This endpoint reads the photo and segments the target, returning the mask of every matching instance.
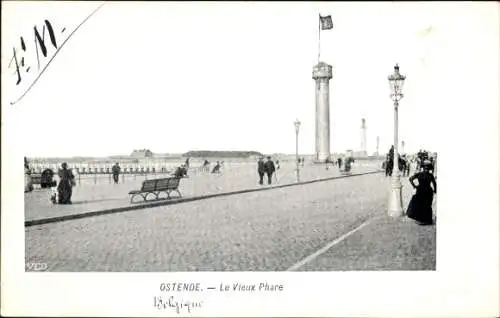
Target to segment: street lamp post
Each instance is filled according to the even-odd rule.
[[[398,110],[399,102],[403,97],[402,90],[406,76],[400,75],[398,63],[394,68],[394,73],[388,76],[391,93],[391,98],[394,103],[394,147],[393,168],[388,206],[388,214],[392,217],[399,217],[404,215],[402,200],[402,185],[400,177],[399,168],[398,145]]]
[[[299,169],[299,165],[298,146],[298,138],[299,130],[301,123],[298,119],[294,122],[295,127],[296,137],[296,176],[296,181],[299,182],[300,180]]]

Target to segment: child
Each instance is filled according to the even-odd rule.
[[[50,201],[54,204],[58,204],[59,200],[59,192],[57,188],[56,182],[53,182],[51,188],[50,187],[51,191]]]

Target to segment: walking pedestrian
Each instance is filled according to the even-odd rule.
[[[217,161],[215,166],[214,167],[212,171],[212,174],[216,174],[214,173],[219,174],[220,172],[220,170],[221,166],[219,161]]]
[[[71,198],[72,196],[72,188],[74,184],[74,176],[71,170],[67,169],[67,163],[65,162],[61,164],[61,169],[59,169],[58,173],[60,180],[57,186],[58,198],[57,203],[62,204],[72,204]]]
[[[393,157],[389,156],[391,155],[389,153],[386,158],[385,172],[385,176],[388,177],[392,176],[393,166]]]
[[[204,172],[208,172],[210,167],[210,162],[206,159],[205,159],[203,164],[202,167],[202,171]]]
[[[422,225],[426,225],[433,224],[433,219],[432,204],[434,195],[437,191],[437,187],[435,179],[432,173],[430,173],[431,163],[429,160],[425,160],[422,165],[423,170],[414,174],[414,175],[409,178],[410,184],[416,189],[416,193],[413,196],[408,206],[406,214],[407,216]],[[418,179],[418,185],[415,185],[414,180]]]
[[[258,161],[258,167],[257,171],[260,179],[259,180],[259,184],[262,185],[263,185],[263,180],[265,172],[265,165],[262,157],[260,157]]]
[[[118,162],[112,167],[112,171],[113,179],[115,184],[118,184],[119,179],[119,175],[121,171],[121,167],[120,167]]]
[[[270,156],[268,156],[267,159],[268,159],[266,163],[265,164],[265,171],[267,175],[268,179],[268,185],[271,185],[272,181],[272,176],[275,171],[276,171],[275,166],[273,161],[272,161]]]
[[[344,165],[344,172],[346,173],[350,173],[352,162],[353,164],[354,160],[352,157],[347,157],[349,158],[346,158]]]

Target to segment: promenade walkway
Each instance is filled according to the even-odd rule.
[[[392,219],[387,216],[387,194],[391,180],[380,173],[352,177],[216,198],[68,221],[26,227],[26,262],[46,262],[48,271],[282,271],[379,270],[434,270],[436,266],[436,226],[420,226],[405,218]],[[412,189],[404,177],[404,207],[408,204]]]
[[[54,205],[49,201],[50,189],[38,189],[25,195],[25,221],[30,222],[37,220],[96,212],[104,210],[146,207],[152,204],[167,204],[177,200],[145,202],[130,204],[128,195],[128,191],[139,189],[146,176],[134,176],[128,175],[120,178],[119,184],[109,183],[109,176],[100,176],[95,184],[93,175],[82,177],[80,184],[73,189],[72,205]],[[202,196],[210,196],[235,191],[249,190],[297,183],[293,164],[289,163],[281,166],[271,186],[266,184],[262,186],[258,184],[258,176],[254,165],[245,164],[234,165],[226,164],[221,174],[202,173],[195,169],[189,170],[189,178],[181,179],[180,191],[185,199],[191,199]],[[331,166],[327,171],[323,165],[307,165],[301,168],[300,177],[303,182],[342,176],[338,169]],[[379,170],[376,163],[365,165],[355,165],[350,173],[354,174]],[[157,174],[154,178],[167,177],[168,175]],[[149,179],[153,178],[150,174]]]

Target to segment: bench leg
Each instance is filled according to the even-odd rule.
[[[131,196],[130,199],[130,203],[134,203],[133,200],[135,198],[136,194],[132,194],[134,195],[129,195]]]
[[[181,197],[182,199],[182,196],[179,190],[175,190],[178,194],[180,199]]]

